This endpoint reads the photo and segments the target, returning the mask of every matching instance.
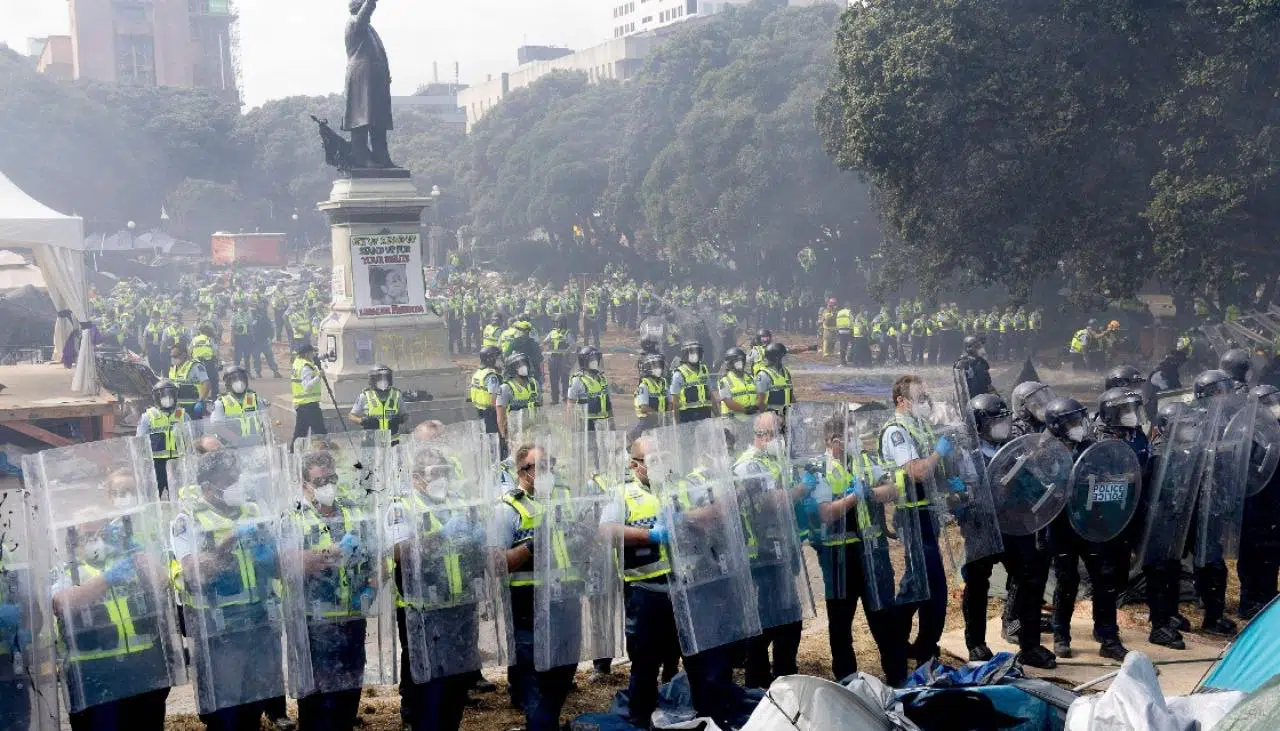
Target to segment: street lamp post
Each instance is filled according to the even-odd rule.
[[[440,221],[439,201],[441,196],[441,190],[438,185],[433,185],[430,194],[432,201],[433,219],[433,223],[429,233],[429,261],[428,265],[433,268],[438,267],[440,242],[439,244],[441,230]]]

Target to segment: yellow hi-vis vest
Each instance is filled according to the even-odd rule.
[[[246,546],[244,541],[237,541],[231,552],[234,559],[239,580],[239,591],[233,594],[214,594],[211,584],[215,578],[210,576],[194,577],[207,585],[198,588],[199,597],[189,589],[183,578],[181,563],[175,559],[171,563],[170,577],[174,587],[184,607],[194,610],[214,610],[229,607],[258,604],[268,597],[262,594],[258,583],[254,559],[250,547]],[[221,544],[233,535],[237,528],[236,521],[220,514],[206,503],[198,503],[191,517],[199,524],[205,543]],[[250,503],[242,507],[239,518],[244,519],[256,517],[258,512],[256,504]],[[208,594],[213,594],[215,600],[212,604],[205,601]],[[269,587],[262,587],[269,593]]]
[[[652,376],[642,378],[636,388],[635,403],[635,409],[637,417],[643,418],[647,415],[642,411],[642,407],[646,406],[655,413],[665,413],[667,409],[667,393],[669,386],[665,378],[656,378]],[[648,390],[648,402],[643,402],[639,397],[639,387],[642,383]]]
[[[544,518],[546,507],[519,488],[515,488],[503,496],[502,501],[513,508],[520,517],[520,524],[514,536],[513,547],[521,542],[534,537]],[[558,531],[552,538],[553,561],[558,570],[568,570],[571,566],[565,536]],[[507,582],[510,587],[525,587],[538,584],[533,571],[517,571],[509,573]]]
[[[333,593],[323,599],[304,596],[308,616],[320,618],[344,618],[361,616],[362,612],[358,603],[360,595],[376,567],[350,567],[344,563],[323,571],[324,578],[320,582],[328,583],[329,578],[336,579],[336,584]],[[302,534],[303,550],[324,550],[334,545],[333,532],[328,521],[315,509],[308,504],[292,516],[299,524]],[[357,510],[339,506],[343,534],[352,532],[359,517]],[[307,582],[310,586],[316,577],[308,577]]]
[[[92,626],[83,628],[67,637],[59,633],[67,650],[67,658],[71,663],[119,657],[148,650],[155,646],[155,637],[138,633],[133,613],[126,596],[120,596],[114,587],[109,587],[106,594],[88,609]],[[101,576],[103,571],[81,562],[77,568],[81,582]],[[102,647],[106,638],[100,629],[107,622],[114,626],[116,632],[114,646]],[[71,610],[79,614],[82,610]],[[68,580],[71,573],[68,567]]]
[[[859,498],[851,516],[847,514],[841,521],[828,525],[823,532],[823,546],[838,546],[860,542],[862,533],[873,526],[866,502]],[[845,492],[853,483],[855,476],[840,460],[835,460],[828,456],[825,476],[832,489],[833,500],[842,499]],[[862,454],[861,474],[856,476],[868,485],[871,472],[871,461],[868,455]]]
[[[403,597],[397,590],[396,605],[400,608],[411,608],[422,610],[453,606],[463,596],[464,588],[460,554],[456,551],[445,554],[442,575],[429,568],[435,577],[443,579],[447,593],[447,597],[440,597],[435,582],[423,581],[426,586],[427,596]],[[409,517],[414,518],[414,530],[421,539],[431,539],[443,530],[443,525],[426,502],[418,493],[414,492],[396,500],[408,508]],[[424,520],[417,520],[417,516],[422,516]]]
[[[508,411],[513,412],[527,409],[533,414],[541,403],[537,382],[531,378],[526,378],[526,383],[522,386],[513,378],[505,381],[512,391],[512,402],[506,406]]]
[[[757,397],[754,380],[744,375],[740,376],[733,371],[726,371],[721,380],[728,383],[731,400],[747,408],[755,406]],[[720,411],[721,415],[735,415],[722,400]]]
[[[624,546],[623,555],[623,578],[626,583],[649,580],[670,574],[671,568],[665,547],[660,544],[656,546]],[[659,499],[638,483],[630,482],[624,486],[624,496],[626,507],[625,524],[629,527],[652,529],[655,525],[660,514],[661,504]]]
[[[186,411],[181,407],[176,407],[170,415],[157,407],[153,406],[146,411],[150,423],[149,439],[154,459],[170,459],[178,456],[177,435],[174,427],[182,422]]]
[[[491,323],[484,326],[482,333],[482,347],[498,347],[499,342],[498,337],[499,326]]]
[[[292,399],[294,407],[309,404],[321,402],[321,384],[318,380],[308,388],[303,387],[302,370],[304,366],[318,369],[318,366],[303,358],[297,356],[292,363],[291,384]]]
[[[706,365],[701,363],[695,368],[686,363],[681,363],[677,369],[684,379],[684,386],[679,393],[677,405],[680,411],[704,408],[710,405],[708,390],[709,371]]]
[[[882,426],[878,442],[882,442],[884,433],[891,427],[898,426],[906,430],[915,444],[917,453],[922,457],[930,450],[935,441],[932,433],[927,427],[921,428],[913,420],[905,418],[900,415],[896,415]],[[900,498],[899,508],[927,508],[930,504],[928,499],[919,489],[908,491],[909,481],[906,470],[890,463],[885,465],[886,469],[893,469],[895,482]],[[938,466],[938,472],[942,474],[942,467]]]
[[[784,365],[780,371],[770,366],[765,366],[760,370],[769,376],[771,383],[770,388],[766,394],[766,405],[772,408],[779,409],[789,406],[792,402],[793,396],[792,379],[789,370]]]
[[[586,371],[580,371],[574,375],[580,379],[586,392],[585,396],[579,399],[578,404],[587,406],[587,418],[591,420],[601,420],[612,417],[611,402],[607,381],[604,374],[594,375]]]
[[[759,463],[769,473],[770,479],[776,483],[781,478],[782,470],[779,461],[754,447],[750,447],[738,457],[734,464],[735,469],[742,464],[753,461]],[[745,500],[740,503],[740,511],[748,555],[752,560],[759,557],[759,542],[751,522],[751,517],[748,511],[748,504]]]
[[[257,414],[259,410],[259,404],[257,394],[252,391],[246,391],[242,401],[233,394],[229,393],[221,395],[218,400],[222,407],[224,416],[229,420],[239,420],[242,436],[248,437],[260,432],[260,422],[253,416],[245,416],[249,414]]]
[[[494,395],[487,390],[485,382],[490,376],[499,374],[494,368],[483,367],[473,373],[471,380],[469,397],[471,401],[476,408],[483,411],[494,407]]]
[[[180,365],[172,365],[167,376],[178,386],[177,401],[179,406],[188,409],[192,408],[199,399],[198,383],[191,380],[191,372],[198,361],[190,359]]]
[[[380,400],[375,389],[371,388],[365,389],[364,393],[366,400],[366,416],[379,419],[379,430],[391,431],[391,418],[399,415],[400,398],[401,393],[398,389],[393,387],[389,392],[386,402]],[[399,443],[398,433],[392,433],[392,446]]]
[[[212,360],[215,356],[215,350],[213,342],[211,338],[204,334],[198,334],[191,340],[191,354],[194,359],[204,361]]]
[[[1087,339],[1087,329],[1080,329],[1074,334],[1070,343],[1070,352],[1074,354],[1082,354],[1085,350]]]
[[[835,319],[835,326],[837,330],[851,330],[853,322],[853,316],[852,311],[846,308],[836,312]]]

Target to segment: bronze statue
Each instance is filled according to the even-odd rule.
[[[345,32],[345,43],[348,60],[346,72],[346,107],[341,129],[352,133],[350,167],[396,168],[389,156],[386,136],[393,127],[390,87],[391,79],[387,54],[380,38],[370,21],[378,0],[349,0],[350,15]]]

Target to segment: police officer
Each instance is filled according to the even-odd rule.
[[[634,406],[636,415],[645,430],[659,426],[668,411],[667,405],[669,386],[665,373],[665,362],[660,352],[641,355],[637,362],[639,379],[634,392]]]
[[[757,410],[768,410],[781,413],[793,402],[793,389],[791,372],[782,362],[787,353],[786,345],[778,342],[773,342],[765,348],[763,364],[757,371],[755,379],[756,401]]]
[[[1130,387],[1118,386],[1107,390],[1099,397],[1096,431],[1099,436],[1124,441],[1133,448],[1144,471],[1147,469],[1150,457],[1150,443],[1145,432],[1142,428],[1142,417],[1144,409],[1144,400],[1141,393]]]
[[[1247,393],[1249,388],[1248,382],[1252,364],[1249,351],[1242,348],[1233,348],[1225,352],[1219,361],[1219,369],[1227,373],[1236,384],[1236,392],[1241,393]]]
[[[981,394],[994,393],[994,387],[991,379],[989,363],[986,358],[986,351],[982,338],[974,335],[964,336],[963,344],[964,350],[961,356],[955,363],[953,368],[961,373],[965,381],[969,396],[974,397]]]
[[[1128,546],[1124,534],[1102,543],[1087,540],[1080,536],[1071,524],[1067,512],[1063,511],[1050,525],[1048,534],[1056,583],[1053,601],[1054,654],[1067,659],[1073,656],[1071,645],[1071,621],[1080,582],[1078,565],[1082,559],[1093,584],[1093,634],[1100,643],[1100,656],[1122,662],[1128,651],[1120,641],[1116,606],[1118,594],[1127,580]],[[1047,431],[1073,451],[1073,457],[1077,459],[1094,441],[1089,425],[1087,410],[1077,400],[1059,397],[1046,407],[1045,420]]]
[[[203,324],[198,327],[196,335],[191,340],[191,357],[200,363],[207,373],[216,373],[218,368],[218,359],[217,342],[213,325]],[[216,398],[218,394],[217,383],[211,382],[210,398]]]
[[[1025,381],[1015,386],[1011,395],[1011,408],[1014,418],[1014,437],[1043,432],[1045,428],[1045,411],[1048,404],[1058,397],[1052,388],[1039,381]]]
[[[158,490],[161,495],[166,494],[168,487],[168,479],[166,466],[168,461],[178,456],[179,448],[178,429],[182,423],[189,421],[189,417],[185,410],[178,405],[178,386],[168,379],[162,379],[152,386],[153,405],[140,417],[135,434],[139,437],[148,437],[152,453]]]
[[[292,441],[313,434],[328,434],[321,406],[323,374],[315,360],[316,354],[315,346],[309,341],[295,341],[295,355],[291,369],[291,388],[292,402],[295,412],[295,423]]]
[[[853,644],[853,621],[859,598],[863,597],[867,581],[864,563],[862,533],[873,525],[867,503],[893,503],[898,496],[887,472],[863,451],[857,434],[847,434],[844,414],[837,414],[823,426],[826,448],[825,459],[813,469],[806,468],[805,480],[813,480],[819,488],[813,492],[822,529],[820,541],[815,544],[824,580],[833,677],[840,683],[858,670]],[[907,663],[905,648],[896,635],[897,612],[891,608],[875,611],[865,610],[867,623],[878,648],[883,668],[890,685],[899,685],[906,679]]]
[[[845,366],[849,364],[853,323],[853,313],[847,300],[843,307],[834,313],[834,326],[837,337],[837,346],[839,350],[841,366]]]
[[[171,364],[168,377],[178,388],[178,405],[184,408],[192,419],[203,417],[203,403],[209,399],[211,394],[210,378],[203,364],[192,357],[185,343],[178,341],[170,348]]]
[[[724,357],[725,373],[720,378],[718,384],[720,410],[721,416],[743,416],[756,414],[759,410],[755,379],[746,372],[747,356],[741,348],[734,347],[727,350]]]
[[[534,656],[534,550],[553,550],[549,547],[534,545],[535,535],[547,509],[544,502],[552,497],[536,495],[535,478],[539,463],[548,464],[549,457],[540,446],[525,444],[516,449],[513,455],[518,484],[501,498],[505,508],[499,507],[490,532],[501,561],[507,566],[512,621],[516,646],[516,661],[512,670],[516,700],[524,711],[528,731],[559,731],[560,714],[572,684],[575,666],[563,666],[540,672],[535,669]],[[505,417],[500,413],[500,424],[505,424]]]
[[[1238,629],[1234,622],[1225,618],[1227,571],[1225,561],[1221,559],[1208,561],[1195,569],[1196,590],[1204,606],[1204,618],[1201,631],[1222,637],[1233,637]],[[1202,372],[1193,381],[1194,406],[1206,408],[1213,399],[1227,396],[1237,391],[1240,384],[1225,371],[1215,369]],[[1192,519],[1192,526],[1198,525],[1201,517],[1197,514]],[[1218,536],[1210,536],[1210,540],[1216,540]],[[1207,434],[1205,438],[1214,438]]]
[[[556,315],[553,319],[551,329],[543,339],[543,349],[548,358],[548,380],[547,389],[550,394],[552,405],[558,405],[568,387],[570,370],[567,359],[572,343],[563,315]]]
[[[764,367],[765,361],[765,350],[773,341],[773,336],[771,331],[767,329],[759,329],[753,341],[751,347],[747,355],[747,360],[753,375],[759,372],[760,369]]]
[[[480,366],[472,375],[470,383],[469,399],[477,410],[477,415],[484,422],[486,434],[498,433],[498,425],[496,415],[495,400],[501,388],[502,378],[497,366],[500,352],[495,345],[486,345],[480,349],[479,358]]]
[[[907,643],[913,616],[919,612],[919,629],[917,637],[908,654],[922,664],[939,653],[938,642],[941,637],[945,620],[948,591],[946,577],[938,541],[938,529],[929,511],[921,486],[939,470],[939,462],[953,451],[954,445],[946,436],[934,439],[929,425],[932,413],[932,404],[923,381],[917,376],[905,375],[896,380],[891,391],[896,415],[883,426],[879,439],[879,451],[885,463],[903,469],[907,491],[907,509],[921,510],[921,537],[930,596],[928,600],[903,606],[899,642]]]
[[[1190,622],[1177,611],[1180,598],[1182,565],[1178,558],[1163,558],[1144,563],[1142,569],[1147,588],[1150,628],[1148,642],[1180,651],[1186,646],[1181,632],[1190,630]],[[1172,432],[1190,408],[1185,402],[1171,401],[1160,405],[1155,424],[1155,434],[1151,444],[1151,458],[1147,478],[1147,488],[1143,492],[1143,512],[1153,509],[1149,499],[1158,487],[1154,482],[1160,475],[1160,463],[1169,456],[1167,443],[1174,437]],[[1190,443],[1194,438],[1194,437],[1182,441]],[[1176,550],[1181,553],[1180,545]]]
[[[1045,669],[1056,668],[1056,657],[1040,641],[1040,609],[1049,557],[1037,544],[1036,536],[1017,536],[1001,533],[1005,548],[1002,553],[967,563],[962,568],[962,577],[965,583],[961,600],[970,661],[984,662],[992,658],[992,653],[986,642],[987,604],[992,569],[996,563],[1003,563],[1009,575],[1014,576],[1020,590],[1006,600],[1012,605],[1010,615],[1017,618],[1017,643],[1019,647],[1019,660],[1025,665]],[[973,413],[979,436],[979,452],[984,464],[989,463],[1001,446],[1010,441],[1013,433],[1012,413],[997,393],[982,393],[972,398],[967,406]]]
[[[671,403],[670,407],[677,423],[687,423],[712,417],[715,413],[717,395],[711,387],[709,369],[703,361],[703,347],[698,341],[686,341],[681,348],[681,361],[671,374],[669,392]]]
[[[613,414],[608,381],[602,369],[602,355],[599,349],[593,346],[585,346],[578,353],[579,370],[570,377],[567,393],[567,401],[585,408],[588,430],[613,429]]]
[[[404,421],[402,410],[403,396],[401,391],[393,386],[393,372],[389,366],[379,364],[374,366],[369,372],[369,386],[359,394],[348,417],[350,421],[369,431],[383,430],[391,432],[391,442],[393,446],[399,443],[399,430]]]
[[[495,399],[495,407],[498,431],[504,443],[511,439],[508,420],[509,414],[528,410],[531,417],[542,404],[537,381],[532,378],[529,362],[523,353],[511,352],[504,361],[504,380]]]
[[[222,376],[225,391],[214,403],[211,419],[214,423],[235,421],[239,423],[241,437],[261,435],[261,423],[258,418],[259,414],[265,412],[269,405],[254,391],[249,387],[249,378],[247,370],[241,364],[232,364],[224,369]]]
[[[499,348],[499,338],[502,331],[501,324],[502,320],[501,315],[495,312],[490,317],[483,329],[481,337],[482,343],[482,347],[490,347]]]
[[[1280,486],[1280,470],[1276,470],[1270,482],[1259,492],[1246,498],[1239,557],[1237,571],[1241,586],[1239,615],[1244,619],[1251,619],[1277,595],[1277,577],[1280,572]],[[1259,401],[1258,419],[1280,420],[1280,389],[1271,385],[1261,385],[1252,390],[1250,395]],[[1254,451],[1261,447],[1255,439]]]

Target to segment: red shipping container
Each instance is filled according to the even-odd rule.
[[[242,266],[287,266],[286,245],[287,235],[282,233],[214,233],[211,240],[212,263],[216,265],[223,266],[237,265]]]

